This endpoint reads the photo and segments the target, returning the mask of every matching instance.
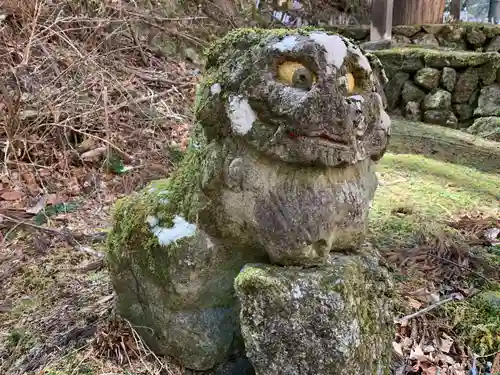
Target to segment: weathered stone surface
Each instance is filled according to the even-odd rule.
[[[467,32],[467,33],[466,37],[468,42],[475,48],[482,46],[486,39],[486,37],[484,33],[480,30],[476,29],[472,29]]]
[[[424,67],[424,57],[425,55],[420,48],[395,48],[383,50],[373,52],[381,61],[390,80],[396,73],[402,72],[413,73]]]
[[[389,81],[386,87],[385,91],[387,99],[388,107],[390,109],[396,108],[399,102],[405,82],[409,80],[410,76],[408,73],[400,72],[394,75]]]
[[[432,68],[423,68],[418,71],[414,77],[414,81],[420,86],[428,90],[431,90],[439,86],[440,77],[441,73],[438,69]]]
[[[490,116],[500,116],[500,84],[492,84],[494,85],[487,86],[481,89],[477,107],[474,112],[475,116],[485,117]]]
[[[447,120],[445,124],[445,126],[452,128],[458,128],[458,120],[455,115],[452,111],[449,111],[448,113]]]
[[[373,79],[373,83],[375,90],[380,96],[382,100],[383,108],[387,108],[387,99],[384,88],[387,84],[389,80],[386,74],[383,66],[380,60],[377,56],[371,53],[366,53],[365,55],[368,60],[370,65],[372,69]]]
[[[411,102],[411,101],[406,104],[405,109],[405,113],[404,111],[405,118],[411,121],[421,121],[422,119],[422,111],[420,106],[421,102]]]
[[[368,25],[366,26],[352,26],[347,28],[343,28],[342,35],[348,38],[353,39],[359,41],[366,39],[369,35],[370,33],[370,26]]]
[[[495,81],[496,77],[496,72],[499,65],[497,61],[491,61],[479,67],[478,70],[479,78],[483,85],[490,85]]]
[[[476,88],[469,98],[468,103],[470,107],[475,108],[476,108],[478,104],[479,94],[480,96],[480,91],[479,87],[477,88]]]
[[[415,102],[420,103],[424,98],[426,94],[426,93],[410,81],[409,80],[404,83],[404,84],[401,96],[404,104],[406,104],[410,102]]]
[[[499,52],[500,50],[500,35],[496,35],[490,42],[486,48],[486,51],[489,52]]]
[[[377,41],[369,41],[361,43],[360,44],[360,48],[361,48],[366,51],[375,51],[388,49],[393,47],[394,44],[392,40],[381,40]]]
[[[430,46],[439,47],[439,43],[436,37],[432,34],[422,33],[420,33],[412,37],[412,43],[417,45],[426,46]]]
[[[500,29],[499,25],[492,24],[488,23],[484,23],[480,26],[482,26],[482,30],[486,37],[491,39],[498,35],[500,35]]]
[[[412,40],[410,38],[403,35],[395,34],[397,35],[393,35],[392,40],[394,42],[395,46],[404,46],[412,44]]]
[[[500,142],[500,117],[482,117],[475,120],[472,126],[467,129],[467,133],[468,132],[493,141]]]
[[[421,30],[421,26],[417,25],[396,25],[398,26],[393,26],[392,31],[395,34],[399,34],[407,37],[411,37]]]
[[[448,46],[452,45],[457,42],[462,42],[466,33],[466,29],[464,27],[460,27],[455,25],[446,25],[439,31],[438,38],[443,45]]]
[[[497,68],[496,75],[496,82],[500,83],[500,67],[498,70]]]
[[[452,100],[451,101],[452,95],[448,91],[440,89],[436,89],[430,93],[425,96],[423,103],[423,109],[428,110],[437,109],[446,110],[450,109]]]
[[[424,24],[421,26],[424,31],[430,34],[436,35],[438,34],[442,31],[445,26],[444,24]]]
[[[428,110],[424,112],[424,122],[432,124],[435,124],[453,128],[456,128],[458,124],[458,120],[452,111],[440,110]]]
[[[499,60],[498,54],[494,53],[483,53],[460,51],[444,51],[428,50],[424,57],[425,65],[431,67],[441,69],[445,67],[460,68],[464,68],[481,65],[492,60]]]
[[[464,103],[468,102],[469,98],[476,88],[478,84],[479,80],[479,74],[477,68],[468,68],[464,73],[460,73],[453,93],[453,103]]]
[[[245,339],[247,354],[258,375],[341,375],[366,375],[385,373],[389,367],[390,344],[392,336],[391,307],[384,295],[392,288],[388,273],[381,273],[376,260],[359,256],[336,255],[331,258],[330,265],[312,269],[281,268],[267,265],[247,265],[235,281],[236,292],[241,302],[241,314],[242,334]]]
[[[450,92],[453,92],[458,76],[456,70],[452,68],[446,67],[444,67],[442,71],[441,78],[441,84],[443,88]]]
[[[458,118],[459,121],[465,121],[473,117],[473,108],[468,104],[455,104],[454,106],[453,104],[453,109]]]
[[[328,261],[331,251],[356,251],[365,234],[368,211],[377,185],[374,164],[385,152],[390,132],[390,119],[385,111],[380,85],[367,57],[348,39],[318,31],[248,29],[232,31],[208,51],[204,77],[198,88],[194,109],[196,121],[187,153],[177,169],[165,181],[155,181],[144,189],[118,202],[113,217],[113,227],[108,237],[108,264],[112,283],[117,295],[117,311],[134,325],[155,352],[173,357],[190,370],[212,371],[243,350],[238,318],[238,304],[234,291],[233,281],[245,263],[270,262],[281,265],[321,265]],[[277,80],[269,68],[285,51],[291,61],[308,61],[316,67],[313,73],[300,66],[291,77],[284,68]],[[348,72],[355,76],[355,87],[350,89]],[[316,83],[314,74],[322,75],[321,83]]]

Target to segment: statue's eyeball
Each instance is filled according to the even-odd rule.
[[[352,73],[348,73],[347,75],[348,87],[348,93],[351,94],[354,92],[355,88],[355,79]]]
[[[312,72],[303,65],[297,62],[287,61],[279,65],[278,70],[278,79],[283,83],[291,86],[296,88],[308,90],[311,88],[316,81],[316,78],[313,72]]]

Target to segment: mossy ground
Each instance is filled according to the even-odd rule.
[[[383,157],[378,166],[380,181],[371,213],[369,238],[383,252],[392,249],[415,248],[423,245],[426,239],[430,240],[444,234],[450,242],[463,245],[466,240],[463,235],[450,227],[447,223],[467,214],[481,213],[487,216],[500,217],[500,144],[483,140],[455,130],[401,120],[393,120],[393,135],[388,153]],[[478,353],[484,354],[497,352],[500,348],[500,308],[490,308],[479,296],[459,302],[452,303],[437,311],[436,315],[445,318],[463,342],[469,345]],[[399,270],[406,274],[401,280],[408,285],[426,285],[426,281],[434,284],[438,290],[440,286],[447,284],[448,280],[416,280],[405,270]],[[500,266],[500,252],[493,247],[482,249],[488,263],[498,270]],[[481,289],[498,290],[500,280],[490,280],[490,283],[481,284]],[[461,278],[464,283],[479,286],[473,279],[473,274],[468,275],[467,266]],[[421,278],[423,273],[417,273],[412,276]],[[434,260],[435,265],[439,267],[439,260]]]
[[[466,134],[445,128],[395,120],[394,130],[389,151],[382,159],[378,166],[380,181],[371,213],[371,238],[383,247],[410,244],[416,232],[426,228],[433,231],[446,228],[445,221],[454,219],[463,214],[480,211],[494,216],[499,214],[500,188],[500,149],[498,144],[470,137]]]
[[[421,233],[436,233],[442,230],[453,232],[445,222],[470,211],[499,216],[500,182],[500,144],[486,141],[459,131],[423,124],[394,120],[391,144],[388,152],[378,164],[380,183],[370,216],[370,237],[383,252],[389,249],[416,246],[421,239]],[[147,373],[129,365],[112,365],[96,355],[88,340],[94,336],[73,339],[71,332],[80,332],[83,336],[107,320],[112,319],[111,300],[102,301],[111,293],[108,273],[104,270],[77,271],[96,260],[94,257],[67,247],[58,247],[43,255],[28,255],[13,264],[12,260],[0,266],[0,277],[13,265],[18,263],[21,267],[12,273],[1,292],[0,305],[0,353],[2,361],[0,372],[10,375],[17,374],[13,364],[17,361],[44,369],[49,374],[97,375],[106,372],[138,374]],[[488,307],[478,297],[459,302],[453,302],[434,312],[446,319],[460,337],[481,352],[493,352],[500,349],[493,332],[500,327],[498,312]],[[421,280],[412,280],[407,277],[399,279],[408,285],[418,284]],[[43,355],[31,357],[26,354],[37,352],[38,347]],[[64,345],[61,337],[69,338],[70,344]],[[94,249],[99,250],[99,245],[91,244]],[[44,359],[50,360],[44,365]]]

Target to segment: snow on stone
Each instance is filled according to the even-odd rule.
[[[329,35],[325,33],[321,32],[314,32],[309,35],[313,40],[324,47],[326,51],[325,56],[327,63],[334,65],[338,69],[340,69],[344,62],[344,60],[347,54],[347,47],[341,37],[337,35]]]
[[[297,286],[294,286],[291,292],[292,292],[292,297],[295,299],[299,299],[303,297],[303,294],[299,286],[295,285]]]
[[[382,130],[383,129],[390,132],[390,129],[391,121],[390,117],[385,110],[383,106],[383,101],[380,95],[376,93],[375,98],[376,96],[377,100],[380,110],[380,117],[379,119]]]
[[[231,122],[231,126],[234,131],[239,134],[244,135],[248,133],[251,129],[254,122],[257,118],[255,113],[246,99],[239,96],[230,96],[227,110],[227,114]]]
[[[352,49],[357,56],[358,62],[361,68],[370,73],[372,72],[372,70],[371,66],[367,57],[363,55],[360,49],[356,46]]]
[[[158,218],[150,215],[151,216],[147,216],[146,221],[148,223],[151,228],[157,226],[159,222]]]
[[[273,47],[281,51],[281,52],[293,50],[293,49],[297,44],[297,37],[295,36],[286,36],[279,42],[274,44]]]
[[[196,232],[197,227],[193,224],[188,222],[183,218],[179,216],[175,216],[173,220],[174,225],[170,228],[162,227],[158,225],[158,219],[154,217],[148,216],[147,221],[150,226],[152,231],[158,239],[160,245],[166,246],[181,239],[193,236]]]
[[[364,98],[360,95],[352,95],[354,96],[350,96],[349,98],[355,101],[364,102]]]
[[[387,131],[390,131],[391,120],[390,117],[385,110],[381,107],[380,114],[380,118],[382,130],[383,129]]]
[[[221,85],[218,83],[216,83],[212,85],[210,89],[212,95],[215,95],[220,93],[221,91]]]

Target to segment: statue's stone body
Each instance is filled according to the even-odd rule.
[[[188,151],[182,163],[168,180],[156,182],[117,205],[109,241],[109,261],[113,284],[118,296],[118,311],[136,325],[155,351],[175,357],[185,367],[196,370],[209,370],[242,351],[243,342],[240,332],[238,300],[233,286],[234,280],[246,263],[265,263],[280,266],[332,266],[330,252],[357,252],[364,238],[369,207],[377,186],[374,164],[386,150],[390,128],[380,79],[384,74],[374,57],[367,56],[348,40],[319,31],[267,30],[240,30],[230,34],[216,44],[209,52],[205,76],[199,87],[195,109],[196,121]]]

